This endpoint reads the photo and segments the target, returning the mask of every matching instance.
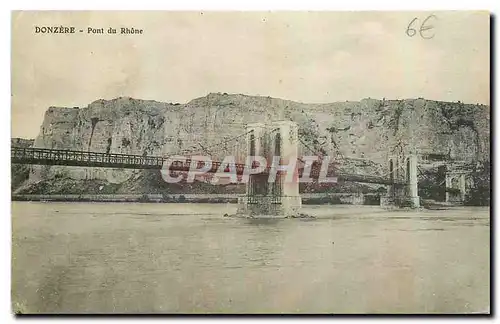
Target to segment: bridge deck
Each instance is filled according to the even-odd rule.
[[[52,149],[11,147],[11,163],[16,164],[51,165],[69,166],[92,167],[135,169],[153,169],[160,170],[168,157],[154,156],[145,156],[124,154],[92,152]],[[355,182],[385,184],[388,185],[393,184],[389,179],[378,176],[351,174],[336,172],[337,182],[350,181]],[[192,160],[188,158],[184,161],[174,161],[169,168],[172,171],[189,171]],[[246,165],[237,163],[236,162],[235,167],[237,175],[242,175]],[[222,162],[213,162],[209,173],[216,173]],[[312,168],[310,178],[318,178],[320,169],[316,168]],[[193,161],[198,163],[197,167],[200,168],[204,166],[204,161]],[[299,169],[299,176],[302,175],[303,169]],[[267,168],[265,172],[269,172],[270,168]]]

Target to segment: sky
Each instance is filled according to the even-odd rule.
[[[11,58],[12,92],[12,137],[36,138],[45,112],[50,106],[83,107],[96,100],[125,96],[141,99],[184,103],[212,92],[221,92],[268,96],[309,103],[320,103],[371,98],[403,99],[421,97],[434,100],[490,104],[490,18],[488,12],[225,12],[116,12],[67,12],[61,11],[43,12],[26,11],[12,13],[12,54]],[[35,26],[75,26],[76,34],[35,34]],[[143,29],[143,34],[120,35],[120,27]],[[86,33],[89,28],[104,28],[105,34]],[[117,34],[106,34],[108,27],[117,28]]]

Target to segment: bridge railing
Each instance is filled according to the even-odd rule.
[[[11,159],[15,162],[37,164],[35,163],[46,164],[60,164],[56,161],[67,163],[72,166],[71,162],[86,162],[88,165],[95,164],[101,165],[106,164],[144,165],[161,167],[164,161],[164,157],[159,157],[132,155],[111,153],[91,152],[53,149],[31,148],[27,148],[11,147]]]
[[[11,147],[11,162],[14,163],[48,165],[81,166],[92,167],[122,168],[143,169],[162,169],[164,162],[169,158],[158,156],[146,156],[125,154],[93,152],[38,148],[31,148]],[[353,174],[345,174],[341,172],[335,175],[339,181],[350,181],[368,183],[393,184],[390,180],[380,176]],[[196,162],[198,170],[204,166],[205,161],[199,161],[188,158],[183,161],[174,161],[169,165],[169,170],[186,172],[190,170],[191,162]],[[256,165],[248,166],[244,164],[232,163],[231,168],[235,167],[237,175],[242,175],[246,167],[252,168]],[[222,163],[213,161],[211,168],[208,172],[213,173],[217,172]],[[311,178],[318,178],[320,171],[319,167],[311,169]],[[263,174],[271,172],[271,167],[266,167]],[[226,166],[224,172],[229,172],[230,168]],[[298,173],[300,177],[304,170],[302,169]]]

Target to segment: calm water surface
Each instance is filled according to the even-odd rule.
[[[305,206],[303,211],[318,217],[314,220],[285,219],[281,220],[258,220],[223,218],[223,213],[235,213],[236,205],[209,204],[51,203],[13,202],[12,207],[13,231],[12,286],[13,308],[32,313],[316,313],[355,313],[434,312],[457,313],[484,312],[489,310],[490,260],[489,208],[459,208],[435,211],[385,211],[377,207],[366,206]]]

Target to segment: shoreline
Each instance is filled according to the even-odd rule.
[[[136,203],[238,203],[238,198],[242,194],[172,194],[168,195],[164,194],[104,194],[100,195],[84,194],[60,195],[62,194],[44,195],[29,194],[31,195],[11,195],[11,201],[61,202],[110,202],[121,203],[125,202]],[[312,193],[301,194],[302,198],[302,204],[307,205],[380,205],[379,195],[375,195],[350,193],[342,193],[328,194],[320,193],[318,194]]]

